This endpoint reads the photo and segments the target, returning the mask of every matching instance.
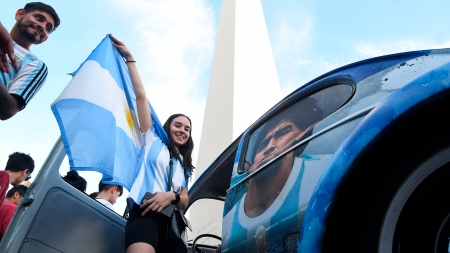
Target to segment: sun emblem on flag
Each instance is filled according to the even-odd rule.
[[[133,114],[128,105],[128,104],[125,103],[124,106],[125,117],[129,128],[132,135],[135,140],[137,139],[136,124],[135,125]]]

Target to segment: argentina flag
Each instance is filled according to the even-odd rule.
[[[73,78],[51,106],[52,110],[60,128],[61,136],[69,161],[71,170],[97,171],[103,174],[103,181],[122,185],[129,189],[132,185],[139,162],[139,157],[142,146],[141,141],[141,136],[135,111],[135,95],[132,88],[128,70],[124,61],[117,49],[112,44],[108,34],[74,73],[72,73]]]

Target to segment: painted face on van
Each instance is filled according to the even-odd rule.
[[[253,167],[250,172],[252,172],[266,163],[292,146],[301,134],[303,132],[290,120],[282,120],[266,134],[265,138],[259,143],[254,160]]]

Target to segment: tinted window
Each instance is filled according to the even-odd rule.
[[[254,171],[297,144],[297,143],[311,135],[315,124],[340,107],[349,99],[352,94],[352,86],[345,84],[338,84],[319,91],[292,104],[272,117],[250,134],[250,136],[246,150],[244,162],[240,165],[239,172],[241,173],[249,170]]]
[[[289,106],[271,115],[269,119],[252,131],[247,142],[248,146],[245,152],[245,159],[241,166],[241,174],[237,177],[242,179],[227,192],[224,210],[222,237],[223,252],[297,252],[301,227],[306,209],[313,193],[315,186],[327,165],[333,157],[333,153],[324,153],[319,150],[315,153],[308,153],[309,146],[316,138],[306,142],[305,138],[311,136],[317,123],[346,103],[353,93],[352,85],[338,84],[318,91],[309,96],[297,94],[284,101]],[[330,144],[321,142],[325,145]]]

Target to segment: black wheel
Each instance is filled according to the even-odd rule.
[[[448,252],[449,247],[450,225],[449,215],[450,211],[450,147],[431,157],[417,168],[411,175],[409,175],[393,196],[392,201],[388,206],[385,217],[381,225],[380,238],[378,252]]]
[[[323,252],[371,253],[442,252],[449,253],[450,222],[450,122],[442,119],[446,113],[446,108],[450,108],[450,99],[444,99],[417,110],[394,125],[370,147],[364,153],[354,164],[349,175],[342,183],[337,196],[331,205],[323,245]]]

